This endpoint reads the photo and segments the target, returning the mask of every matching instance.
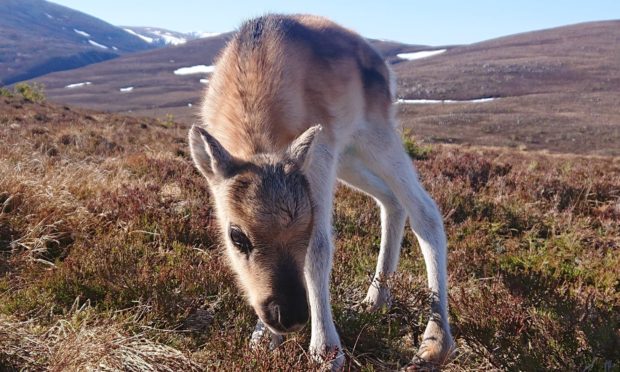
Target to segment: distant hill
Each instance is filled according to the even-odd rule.
[[[0,85],[5,85],[43,75],[51,72],[71,69],[115,58],[121,55],[150,49],[154,46],[120,28],[83,13],[44,0],[0,0]]]
[[[435,57],[396,64],[395,69],[400,79],[401,95],[405,98],[455,99],[470,99],[482,97],[503,97],[555,92],[560,93],[575,92],[620,91],[620,20],[585,23],[513,35],[469,45],[455,47]]]

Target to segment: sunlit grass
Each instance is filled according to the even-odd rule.
[[[0,369],[53,369],[78,370],[102,363],[112,366],[139,360],[155,369],[302,370],[316,367],[308,357],[309,327],[290,337],[278,351],[252,350],[247,341],[257,318],[240,294],[220,252],[206,184],[186,157],[185,130],[179,126],[162,126],[157,121],[69,110],[0,97],[0,260]],[[452,328],[460,351],[446,370],[601,370],[620,359],[619,327],[620,323],[620,163],[615,159],[541,155],[515,151],[436,146],[415,163],[425,186],[437,201],[444,216],[449,242],[450,308]],[[372,199],[341,187],[337,193],[334,215],[336,249],[332,285],[332,299],[337,326],[347,352],[347,368],[354,370],[391,370],[404,366],[414,355],[426,323],[428,311],[425,270],[413,232],[406,230],[399,273],[392,280],[394,303],[392,309],[369,315],[356,306],[363,299],[374,270],[380,240],[379,213]],[[66,355],[82,348],[85,352],[67,362]]]

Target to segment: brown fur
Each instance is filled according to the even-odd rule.
[[[203,106],[202,115],[210,133],[237,158],[248,159],[256,153],[272,153],[283,149],[306,129],[318,123],[323,124],[328,135],[332,129],[328,126],[341,111],[355,106],[351,92],[362,94],[369,115],[385,115],[389,113],[392,97],[390,90],[389,72],[380,55],[358,35],[324,18],[306,15],[284,16],[270,15],[246,22],[237,35],[224,50],[217,64],[217,72],[211,81]]]

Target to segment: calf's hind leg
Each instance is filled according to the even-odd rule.
[[[369,130],[364,137],[364,151],[358,154],[365,166],[385,182],[391,191],[398,199],[410,218],[412,229],[416,236],[424,258],[427,274],[428,286],[431,293],[431,313],[417,357],[435,363],[443,363],[450,355],[454,345],[450,331],[448,319],[447,284],[447,244],[441,215],[435,203],[423,188],[419,181],[410,158],[404,150],[401,140],[395,130],[385,131],[387,124],[376,128],[376,132]]]
[[[367,304],[368,310],[375,311],[391,304],[391,297],[387,280],[396,270],[399,258],[402,239],[406,218],[406,213],[397,198],[386,183],[364,164],[362,160],[354,155],[357,151],[352,148],[341,156],[338,173],[339,179],[350,186],[363,192],[375,198],[381,210],[381,245],[374,276],[363,303]]]

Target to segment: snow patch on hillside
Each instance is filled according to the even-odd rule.
[[[104,49],[110,49],[107,46],[100,44],[94,41],[89,39],[88,42],[92,45],[96,47],[98,47]]]
[[[218,36],[222,34],[221,32],[193,32],[192,35],[193,36],[197,38],[205,38]]]
[[[408,53],[403,53],[397,54],[397,57],[402,59],[409,60],[409,61],[414,60],[431,57],[442,53],[446,52],[446,49],[440,49],[442,50],[423,51]]]
[[[201,31],[195,32],[189,32],[185,33],[172,31],[150,27],[146,27],[142,28],[137,28],[136,30],[129,28],[122,28],[127,32],[135,36],[139,37],[143,40],[151,44],[161,45],[159,46],[168,45],[173,45],[173,46],[185,44],[189,41],[197,39],[214,37],[223,34],[220,32],[205,32]]]
[[[90,85],[93,84],[90,82],[83,82],[79,83],[76,83],[65,86],[65,88],[71,89],[76,88],[78,88]]]
[[[74,32],[82,36],[86,37],[90,37],[91,35],[86,32],[82,31],[78,29],[73,29]]]
[[[168,45],[181,45],[186,43],[187,39],[179,37],[177,37],[168,32],[164,32],[157,30],[153,30],[152,33],[163,39],[164,43]]]
[[[155,39],[139,34],[132,30],[127,28],[122,29],[132,35],[136,36],[140,38],[148,43],[153,43]]]
[[[483,103],[492,101],[497,98],[479,98],[481,99],[465,100],[441,100],[419,99],[398,99],[396,103],[399,104],[439,104],[462,103]]]
[[[206,66],[208,65],[198,65],[196,66],[186,67],[180,68],[174,71],[175,76],[176,75],[180,75],[201,74],[212,73],[215,69],[215,65]]]

